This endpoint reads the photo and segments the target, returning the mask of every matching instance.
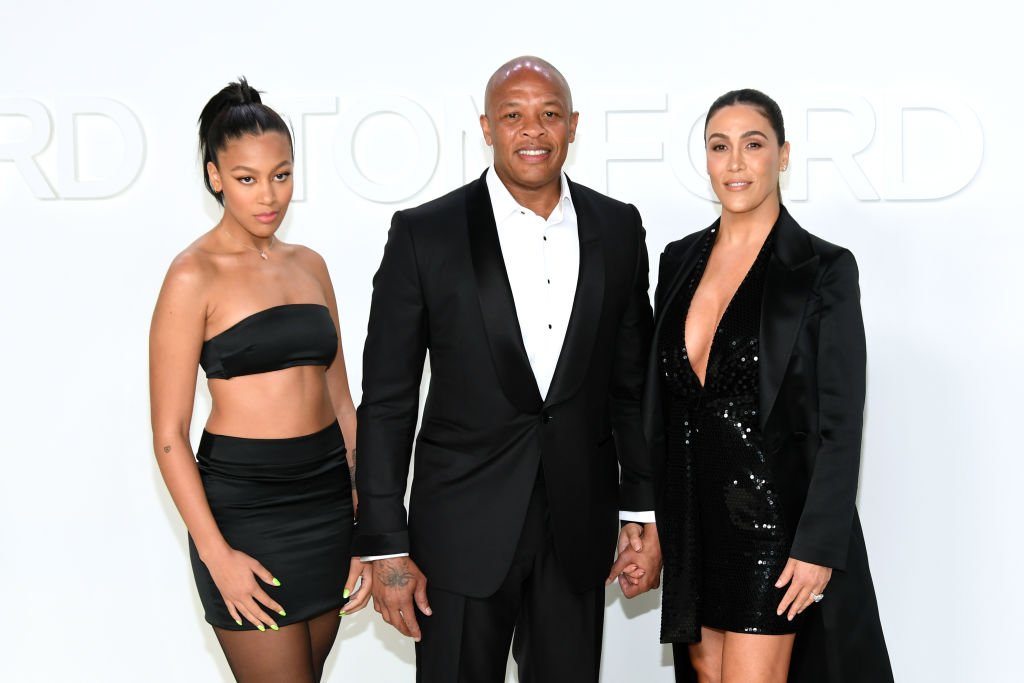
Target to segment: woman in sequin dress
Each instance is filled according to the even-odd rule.
[[[778,104],[759,91],[745,90],[726,93],[711,106],[704,129],[710,182],[722,206],[722,217],[708,228],[669,245],[662,256],[656,300],[655,345],[648,377],[646,418],[652,444],[666,455],[658,524],[665,564],[661,640],[674,643],[677,680],[706,683],[857,682],[884,683],[892,678],[855,506],[865,385],[865,348],[856,263],[850,252],[811,235],[797,224],[781,204],[777,180],[788,164],[789,148]]]

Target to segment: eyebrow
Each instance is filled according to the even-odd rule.
[[[740,136],[740,139],[749,138],[749,137],[758,136],[768,139],[768,136],[764,133],[760,131],[756,130],[752,130],[744,133]],[[728,140],[728,136],[722,133],[713,133],[708,136],[709,141],[715,137],[722,138]]]
[[[232,172],[237,171],[246,171],[254,173],[259,172],[255,169],[242,165],[237,165],[229,170]],[[293,164],[293,162],[289,160],[285,160],[276,165],[272,170],[277,170],[285,166],[289,166]]]

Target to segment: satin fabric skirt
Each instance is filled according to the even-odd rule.
[[[300,622],[340,607],[350,561],[350,547],[353,531],[353,508],[345,445],[337,421],[317,433],[285,439],[252,439],[203,433],[196,456],[205,492],[218,527],[230,546],[255,558],[282,583],[279,587],[259,583],[287,612],[286,618],[264,609],[280,626]],[[256,628],[244,620],[239,627],[230,615],[190,535],[189,546],[192,568],[207,622],[223,629],[246,630]]]

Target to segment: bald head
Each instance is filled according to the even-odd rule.
[[[526,55],[514,58],[504,64],[495,71],[486,84],[484,108],[486,115],[490,116],[494,102],[494,93],[507,81],[525,73],[535,73],[548,79],[562,91],[569,111],[572,111],[572,97],[568,83],[560,71],[547,61],[538,57]]]

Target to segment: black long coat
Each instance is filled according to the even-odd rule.
[[[777,222],[764,289],[760,330],[760,383],[759,410],[766,451],[773,460],[777,489],[787,509],[800,511],[790,556],[834,569],[823,602],[810,608],[796,641],[789,681],[800,683],[882,683],[893,681],[855,502],[858,482],[865,389],[866,348],[859,298],[858,269],[852,253],[804,231],[783,207]],[[662,642],[690,643],[700,641],[699,535],[691,495],[659,499],[658,520],[665,559]],[[716,224],[668,245],[663,253],[655,299],[655,341],[658,337],[666,309],[697,263],[703,238]],[[664,434],[659,370],[656,351],[649,361],[644,404],[645,431],[656,458],[664,455]],[[697,680],[687,662],[676,662],[683,681]]]

